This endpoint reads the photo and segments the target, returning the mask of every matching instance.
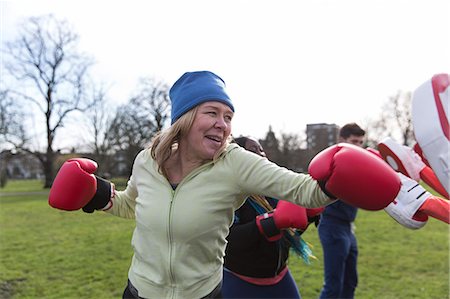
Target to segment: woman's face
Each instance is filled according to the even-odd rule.
[[[209,101],[199,105],[193,124],[187,135],[185,140],[187,144],[190,157],[194,159],[205,160],[212,160],[217,151],[224,145],[231,132],[231,122],[234,114],[229,106],[216,101]]]

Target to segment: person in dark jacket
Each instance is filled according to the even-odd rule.
[[[300,236],[310,223],[317,220],[323,208],[315,209],[307,209],[268,197],[253,195],[247,199],[243,205],[235,212],[235,218],[227,239],[228,243],[225,254],[224,263],[224,274],[222,292],[223,298],[301,298],[298,288],[286,264],[292,247],[307,263],[312,256],[312,252]],[[261,216],[274,210],[280,214],[276,221],[280,222],[279,218],[293,217],[291,224],[299,229],[288,228],[280,230],[275,227],[260,225]],[[265,157],[265,153],[259,142],[254,137],[238,137],[234,141],[246,149],[259,155]]]
[[[323,250],[324,268],[324,284],[320,294],[320,298],[354,298],[354,293],[358,282],[357,263],[358,251],[357,240],[354,231],[355,227],[354,222],[357,215],[357,208],[339,200],[329,205],[328,205],[322,213],[318,231]],[[345,125],[340,129],[338,141],[353,144],[362,147],[364,141],[365,131],[359,127],[356,123],[350,123]]]

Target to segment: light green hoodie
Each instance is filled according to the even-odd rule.
[[[174,191],[167,179],[159,173],[157,163],[151,158],[150,149],[146,149],[139,153],[135,160],[131,176],[126,189],[116,193],[113,206],[108,212],[115,215],[127,218],[135,218],[136,224],[132,239],[134,254],[129,272],[129,279],[139,292],[139,296],[147,298],[200,298],[210,293],[221,282],[223,259],[229,227],[232,223],[234,211],[242,205],[246,197],[251,194],[260,194],[275,198],[291,201],[306,207],[317,207],[326,205],[332,202],[321,190],[316,181],[308,175],[292,172],[239,147],[235,144],[231,144],[216,162],[210,162],[197,168],[182,180]]]

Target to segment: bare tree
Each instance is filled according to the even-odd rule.
[[[131,166],[137,153],[149,144],[153,136],[163,128],[167,123],[170,114],[169,87],[167,83],[148,77],[140,80],[135,94],[130,100],[128,104],[123,105],[117,109],[117,112],[108,130],[109,143],[113,146],[115,152],[125,156],[124,162],[128,164],[129,171],[131,171]]]
[[[84,147],[87,147],[88,151],[92,153],[91,158],[98,163],[98,168],[97,173],[102,176],[108,177],[115,165],[113,146],[110,142],[111,138],[110,139],[111,132],[108,130],[112,122],[112,119],[116,111],[111,105],[107,99],[107,90],[102,86],[101,88],[95,88],[92,92],[93,99],[95,100],[95,105],[88,110],[83,115],[86,120],[85,125],[84,134],[80,138],[84,143]]]
[[[305,132],[298,133],[280,133],[281,137],[278,140],[273,131],[271,126],[269,126],[269,130],[266,134],[266,138],[262,140],[259,140],[265,151],[269,160],[279,165],[295,171],[306,172],[308,163],[316,153],[312,150],[306,149],[306,136]]]
[[[50,187],[54,177],[54,170],[53,163],[55,159],[55,151],[53,147],[57,131],[64,126],[69,114],[74,111],[84,111],[93,104],[87,93],[87,86],[90,82],[87,72],[93,63],[91,58],[77,51],[78,37],[66,21],[58,20],[52,15],[37,17],[32,17],[26,20],[20,30],[17,39],[6,43],[5,58],[5,67],[7,71],[16,81],[18,87],[10,87],[11,92],[34,107],[45,123],[45,149],[34,149],[29,145],[23,145],[19,148],[36,156],[42,164],[45,176],[45,187]]]
[[[280,155],[277,160],[277,164],[284,167],[292,169],[293,167],[294,158],[293,156],[295,151],[301,147],[301,145],[300,136],[296,134],[290,133],[281,133],[280,148]]]
[[[0,151],[5,150],[8,144],[14,147],[19,147],[26,142],[26,137],[24,125],[24,113],[16,103],[16,99],[9,90],[0,90],[0,139],[1,143]]]
[[[280,154],[281,156],[280,149],[279,141],[277,138],[273,130],[271,125],[270,124],[268,130],[264,139],[259,140],[269,160],[270,160],[276,163],[280,160]]]
[[[411,104],[411,93],[399,91],[396,95],[390,97],[388,101],[383,105],[381,113],[377,119],[369,121],[367,126],[368,138],[368,146],[376,147],[379,141],[385,137],[390,136],[396,139],[401,143],[409,146],[413,145],[415,141],[413,131]]]
[[[7,164],[13,156],[11,151],[11,147],[16,147],[23,143],[25,139],[25,130],[23,125],[24,115],[17,105],[14,104],[14,99],[8,90],[1,90],[0,93],[0,188],[2,188],[6,185],[7,179],[7,170],[6,166]]]

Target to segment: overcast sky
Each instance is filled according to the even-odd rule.
[[[109,96],[117,104],[125,102],[141,76],[154,76],[171,84],[186,71],[210,70],[224,78],[236,109],[233,131],[235,135],[248,134],[262,138],[271,124],[275,132],[299,133],[304,131],[307,123],[334,123],[340,126],[351,121],[363,123],[379,114],[383,104],[400,90],[412,91],[435,73],[450,73],[450,1],[446,0],[300,0],[287,1],[239,0],[216,1],[212,0],[104,1],[30,1],[1,1],[1,23],[2,43],[15,37],[21,20],[27,17],[53,13],[57,18],[66,19],[80,36],[79,49],[96,58],[95,73],[99,79],[113,84]]]

